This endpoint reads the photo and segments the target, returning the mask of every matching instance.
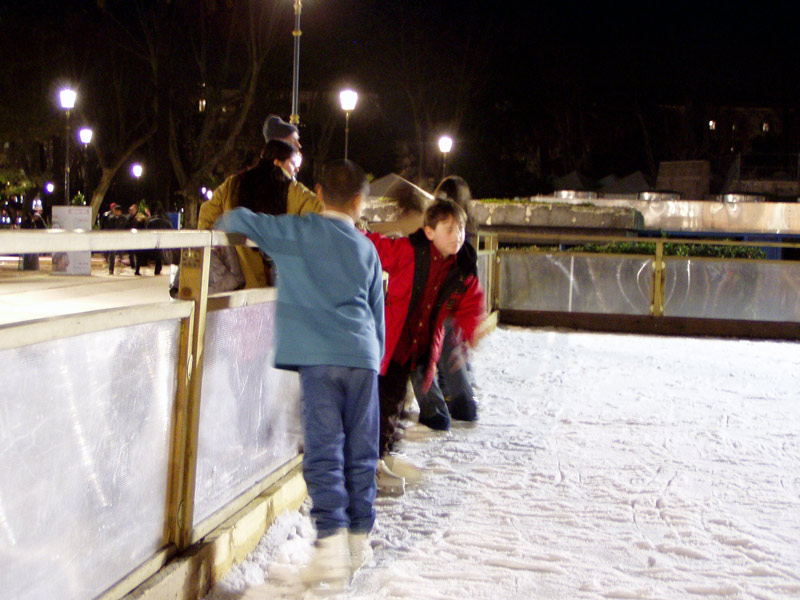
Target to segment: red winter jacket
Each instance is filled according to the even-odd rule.
[[[385,298],[385,320],[386,332],[384,357],[381,366],[381,374],[385,374],[395,350],[409,314],[419,301],[435,301],[431,318],[434,325],[428,358],[424,388],[428,389],[434,377],[436,364],[440,358],[444,337],[444,321],[451,317],[468,342],[473,343],[476,328],[484,317],[484,294],[477,276],[477,252],[468,242],[457,253],[455,266],[447,275],[437,298],[420,299],[428,272],[432,244],[421,229],[406,238],[391,239],[376,233],[366,233],[377,249],[383,269],[389,274],[387,292]]]

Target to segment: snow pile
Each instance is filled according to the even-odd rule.
[[[800,597],[800,343],[619,335],[501,328],[484,341],[473,357],[482,415],[477,427],[458,423],[450,433],[434,433],[418,426],[409,430],[403,449],[406,457],[427,469],[426,481],[399,498],[378,498],[378,521],[372,537],[376,563],[358,573],[347,598],[473,599],[586,598],[697,598],[707,596],[772,600]],[[233,600],[248,586],[264,584],[263,597],[291,597],[297,593],[285,584],[309,558],[314,535],[306,510],[282,516],[265,536],[257,550],[210,593],[207,600]]]

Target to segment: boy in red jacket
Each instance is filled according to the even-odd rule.
[[[434,429],[449,430],[450,417],[471,421],[477,418],[476,404],[472,396],[452,394],[449,409],[435,378],[436,364],[440,357],[445,335],[446,320],[465,342],[475,344],[477,328],[484,316],[484,294],[477,276],[477,252],[465,239],[466,212],[450,199],[435,201],[425,212],[424,227],[406,238],[391,239],[375,233],[367,234],[377,248],[383,270],[389,273],[388,287],[385,299],[386,344],[379,381],[380,411],[380,449],[382,458],[389,453],[399,438],[398,420],[402,411],[408,381],[411,376],[420,409],[419,422]]]

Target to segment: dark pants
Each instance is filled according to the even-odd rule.
[[[319,537],[326,537],[342,527],[356,533],[370,532],[375,520],[374,502],[377,491],[375,476],[378,457],[378,431],[379,423],[377,374],[374,370],[333,366],[312,366],[299,368],[303,400],[303,423],[304,443],[303,474],[313,506],[310,514],[315,522]]]
[[[135,274],[140,274],[140,268],[148,264],[148,251],[130,251],[129,255],[130,259],[130,266],[135,269]]]
[[[402,432],[399,422],[401,418],[405,400],[407,385],[410,373],[410,368],[408,364],[404,365],[391,361],[388,366],[386,374],[379,376],[380,415],[380,457],[385,456],[394,450],[396,443],[400,440]]]

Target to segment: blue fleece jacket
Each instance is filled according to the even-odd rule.
[[[270,216],[240,207],[221,215],[213,228],[244,234],[270,256],[277,266],[278,296],[276,312],[276,337],[275,364],[277,368],[292,369],[302,366],[330,365],[373,369],[379,372],[384,344],[384,306],[381,264],[373,244],[354,227],[351,220],[316,214]]]

